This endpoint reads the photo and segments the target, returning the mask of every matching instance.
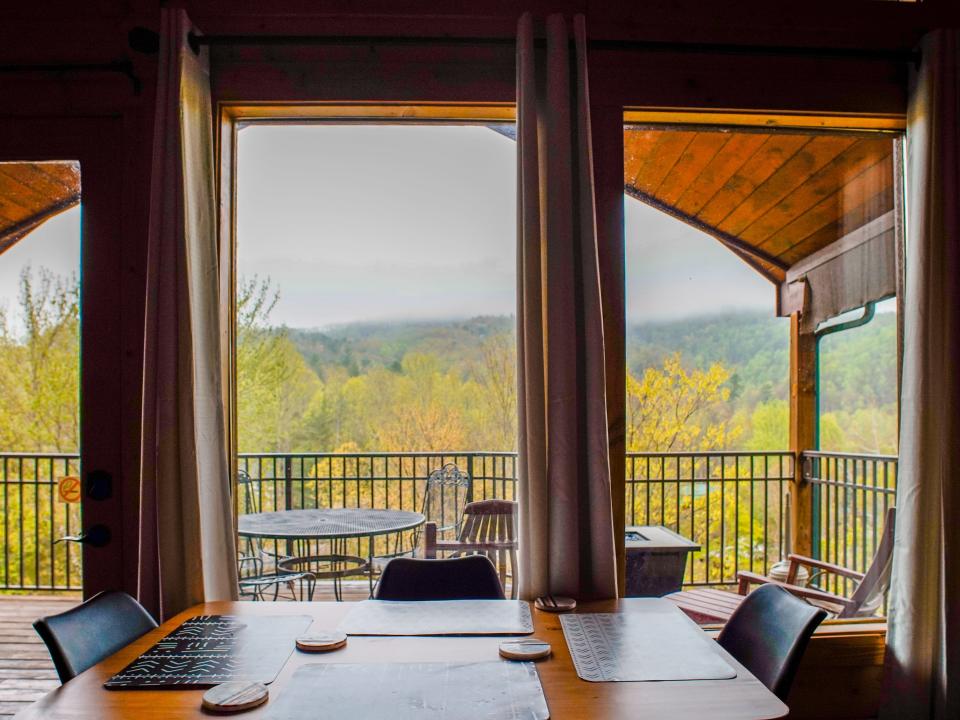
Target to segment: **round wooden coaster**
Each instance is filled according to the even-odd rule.
[[[328,633],[315,633],[298,637],[296,640],[296,645],[299,650],[306,652],[320,653],[336,650],[346,646],[347,642],[347,634],[336,632]]]
[[[259,706],[266,702],[269,695],[268,689],[263,683],[244,681],[226,682],[213,687],[204,693],[202,700],[202,708],[210,712],[226,714],[245,711]]]
[[[535,607],[539,610],[557,613],[572,611],[577,607],[577,601],[573,598],[549,595],[536,598]]]
[[[552,651],[550,643],[534,638],[525,638],[521,639],[503,641],[499,647],[499,654],[503,657],[510,660],[538,660],[549,656]]]

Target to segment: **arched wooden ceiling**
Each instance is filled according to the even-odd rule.
[[[80,168],[76,162],[45,162],[35,163],[13,162],[0,164],[0,254],[9,249],[30,232],[47,220],[80,202]]]
[[[894,206],[893,139],[888,136],[865,136],[849,134],[773,133],[739,130],[633,128],[625,128],[625,192],[717,238],[772,281],[782,284],[788,268],[870,221],[890,212]]]

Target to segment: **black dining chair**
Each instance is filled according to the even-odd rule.
[[[58,673],[61,683],[65,683],[84,671],[155,628],[157,624],[144,607],[128,594],[120,591],[106,591],[98,594],[76,607],[65,612],[35,620],[33,626],[46,645]]]
[[[473,599],[504,599],[505,595],[495,567],[487,557],[481,554],[448,559],[395,558],[385,566],[374,593],[374,598],[379,600],[410,601],[423,601]]]
[[[750,593],[733,613],[718,636],[717,641],[781,700],[786,700],[804,652],[813,632],[827,615],[824,610],[813,606],[775,585],[764,585]]]

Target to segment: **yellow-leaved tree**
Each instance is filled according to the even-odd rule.
[[[715,363],[705,370],[684,368],[680,352],[664,359],[662,368],[647,368],[640,380],[627,373],[627,449],[634,452],[643,451],[671,452],[721,449],[739,436],[740,428],[731,428],[725,418],[715,416],[710,412],[729,399],[730,391],[726,385],[732,375],[721,363]]]
[[[775,527],[779,498],[771,498],[772,509],[770,513],[757,512],[757,504],[764,495],[752,482],[752,458],[722,451],[731,449],[741,436],[742,426],[731,418],[729,405],[731,372],[718,362],[705,369],[687,369],[679,352],[665,358],[662,367],[648,367],[640,378],[627,374],[627,451],[638,454],[628,457],[628,519],[639,525],[664,525],[701,544],[701,550],[693,555],[687,578],[717,582],[730,578],[735,568],[766,570],[756,559],[766,557],[762,539],[779,536]],[[765,533],[763,522],[772,516],[773,521]]]

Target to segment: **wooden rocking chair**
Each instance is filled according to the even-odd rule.
[[[516,530],[517,502],[503,500],[483,500],[469,503],[464,509],[463,520],[457,540],[446,541],[437,539],[438,525],[432,521],[424,526],[424,556],[429,559],[436,558],[438,552],[447,553],[452,557],[476,554],[486,555],[496,567],[502,587],[506,587],[507,578],[511,578],[511,598],[517,598],[517,534]]]

